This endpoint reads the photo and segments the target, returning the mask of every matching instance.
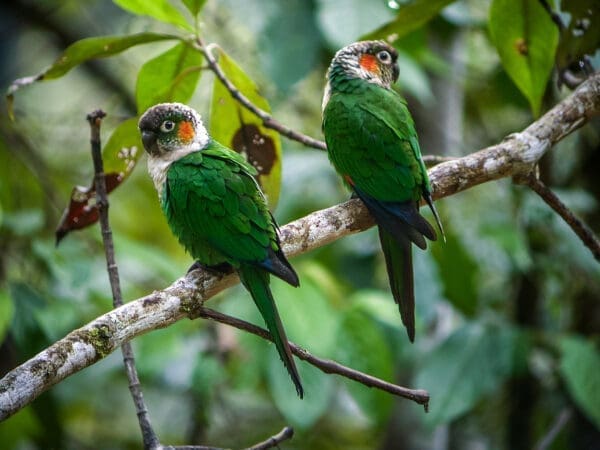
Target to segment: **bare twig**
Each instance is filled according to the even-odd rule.
[[[560,200],[556,194],[549,189],[534,173],[531,173],[522,180],[522,181],[540,196],[571,228],[581,240],[585,246],[589,248],[596,260],[600,262],[600,242],[591,229],[582,221]]]
[[[266,450],[277,446],[281,443],[292,438],[294,433],[292,428],[286,426],[278,433],[261,442],[249,447],[244,450]],[[180,446],[161,446],[156,450],[226,450],[220,447],[187,445],[182,445]]]
[[[114,247],[108,214],[109,205],[101,152],[100,133],[100,127],[102,119],[106,114],[99,109],[87,115],[87,119],[90,124],[91,132],[91,149],[95,175],[95,186],[99,217],[107,265],[107,269],[113,297],[113,307],[117,308],[123,305],[119,274],[114,252]],[[133,351],[130,342],[124,342],[121,347],[131,394],[135,405],[145,449],[154,449],[160,444],[152,427],[146,405],[144,401],[140,383],[135,364]]]
[[[255,105],[242,93],[237,88],[226,76],[213,55],[210,46],[206,46],[199,36],[193,43],[195,48],[202,52],[205,57],[210,68],[219,80],[239,103],[253,113],[262,120],[265,127],[273,129],[290,139],[300,142],[305,145],[311,147],[321,150],[326,150],[326,146],[324,142],[315,139],[311,137],[295,131],[276,120],[267,112],[259,108]]]
[[[296,344],[289,342],[292,353],[325,373],[332,374],[336,374],[358,382],[366,386],[379,389],[394,395],[402,397],[416,402],[416,403],[424,405],[426,411],[428,410],[429,394],[424,390],[415,390],[396,385],[345,366],[334,361],[320,358],[313,355]],[[198,316],[232,326],[239,329],[261,337],[272,342],[272,336],[264,329],[250,323],[202,306],[197,311]]]
[[[572,417],[573,411],[569,408],[565,408],[559,413],[551,427],[548,431],[538,442],[534,447],[534,450],[545,450],[549,448],[560,432]]]
[[[270,438],[245,450],[266,450],[271,448],[276,447],[281,443],[292,438],[294,434],[294,430],[290,427],[284,427],[279,433],[270,437]]]
[[[195,270],[166,288],[126,304],[95,319],[81,328],[70,333],[7,374],[0,381],[0,421],[15,413],[58,382],[105,357],[123,343],[152,330],[166,327],[185,317],[214,295],[237,282],[237,276],[212,274],[205,271]],[[600,113],[600,73],[587,80],[574,92],[522,132],[512,135],[501,143],[466,156],[439,164],[429,171],[434,199],[449,196],[479,184],[505,177],[527,174],[537,162],[553,145]],[[280,228],[284,252],[290,257],[316,249],[342,237],[364,230],[373,225],[373,220],[360,200],[355,199],[311,214]]]

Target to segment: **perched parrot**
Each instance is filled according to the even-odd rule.
[[[385,258],[391,291],[397,304],[410,341],[414,341],[414,293],[411,242],[422,249],[426,248],[425,237],[433,241],[437,238],[434,229],[419,213],[419,201],[423,197],[432,211],[443,236],[443,229],[432,200],[430,183],[420,150],[416,130],[405,100],[391,87],[399,75],[396,50],[383,41],[363,41],[346,46],[336,53],[329,67],[323,101],[323,128],[330,161],[346,183],[363,202],[377,223],[380,241]]]
[[[303,398],[303,389],[269,285],[271,273],[295,287],[299,285],[298,276],[283,254],[277,232],[277,225],[269,211],[264,196],[254,178],[256,171],[242,156],[213,140],[206,130],[198,113],[185,105],[177,103],[165,103],[151,107],[141,117],[138,124],[148,156],[148,170],[158,192],[160,203],[172,232],[197,262],[209,267],[231,266],[237,272],[242,283],[250,293],[266,324],[281,358],[291,377],[299,397]]]

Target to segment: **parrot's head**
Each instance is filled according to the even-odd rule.
[[[395,48],[383,41],[378,40],[376,41],[362,41],[351,44],[339,50],[335,55],[330,65],[327,75],[328,87],[336,82],[351,79],[362,79],[368,82],[376,84],[389,90],[392,84],[397,81],[399,74],[399,69],[397,61],[398,54]]]
[[[149,108],[140,118],[138,124],[142,137],[144,147],[151,157],[172,160],[176,160],[191,152],[202,150],[209,141],[209,136],[199,114],[191,108],[181,103],[162,103]]]

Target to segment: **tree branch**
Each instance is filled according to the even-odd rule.
[[[151,330],[165,327],[188,316],[212,296],[237,282],[234,275],[217,275],[198,270],[176,281],[169,287],[128,303],[99,317],[81,328],[72,332],[9,373],[0,382],[0,420],[13,414],[58,382],[108,355],[124,342]],[[501,143],[460,158],[440,164],[429,170],[434,198],[442,198],[480,184],[504,177],[528,174],[537,162],[553,145],[600,113],[600,74],[594,74],[568,97],[520,133],[511,135]],[[316,249],[344,236],[365,230],[374,223],[359,199],[352,200],[311,214],[280,228],[284,252],[290,257]]]
[[[424,405],[426,411],[428,410],[429,394],[424,390],[416,390],[410,389],[387,382],[380,379],[345,366],[334,361],[320,358],[311,354],[306,350],[289,341],[290,348],[293,354],[327,374],[336,374],[358,382],[368,387],[376,388],[397,396],[405,398],[416,402],[416,403]],[[258,336],[272,342],[272,338],[268,331],[250,323],[205,307],[199,306],[197,314],[190,314],[190,318],[201,317],[231,326]]]
[[[571,228],[580,239],[586,247],[588,247],[596,260],[600,262],[600,240],[594,234],[590,228],[583,222],[559,199],[557,195],[542,182],[534,173],[530,173],[526,178],[516,180],[519,182],[528,186],[541,197],[543,201],[549,205]]]
[[[285,427],[277,434],[264,441],[253,446],[245,450],[266,450],[271,448],[276,447],[281,443],[292,438],[294,434],[293,428],[289,427]]]

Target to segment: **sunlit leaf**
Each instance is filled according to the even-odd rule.
[[[148,32],[124,36],[106,36],[82,39],[69,46],[57,60],[48,68],[36,75],[22,78],[15,80],[9,87],[7,91],[7,102],[9,113],[12,118],[12,108],[14,93],[19,89],[38,81],[54,79],[61,77],[78,65],[89,60],[97,58],[104,58],[121,52],[137,45],[164,40],[168,40],[179,39],[179,37],[172,35],[153,33]]]
[[[567,337],[560,340],[561,356],[560,370],[566,382],[567,387],[574,401],[597,427],[600,427],[600,353],[598,349],[592,342],[574,337]]]
[[[558,29],[538,0],[494,0],[490,9],[489,28],[492,40],[497,49],[504,68],[523,94],[528,99],[534,115],[539,116],[541,102],[554,62],[554,57],[558,41]]]
[[[197,16],[200,11],[203,7],[206,2],[206,0],[182,0],[184,4],[190,12],[194,17]]]
[[[388,344],[370,315],[366,314],[359,308],[353,308],[344,315],[337,338],[336,353],[336,360],[345,365],[382,379],[393,382],[393,356]],[[363,411],[365,415],[372,418],[374,423],[381,423],[389,414],[394,400],[391,395],[376,389],[371,389],[360,384],[349,381],[346,386]]]
[[[103,149],[104,172],[106,177],[107,193],[109,193],[121,184],[128,176],[134,168],[142,152],[142,146],[137,126],[137,118],[131,118],[120,124],[114,131]],[[96,222],[99,218],[98,213],[93,179],[89,187],[77,186],[73,188],[69,205],[65,210],[56,231],[56,240],[58,244],[70,231],[84,228]]]
[[[431,397],[430,412],[424,419],[430,426],[446,423],[468,411],[485,396],[494,392],[511,372],[515,364],[514,358],[518,344],[518,335],[512,329],[471,324],[458,330],[423,359],[424,363],[418,373],[414,384],[429,391]]]
[[[136,86],[136,98],[138,113],[142,113],[151,106],[163,102],[179,102],[186,103],[193,94],[200,76],[200,69],[203,59],[202,54],[185,43],[181,42],[170,49],[145,63],[139,71]]]
[[[456,0],[415,0],[406,4],[400,5],[396,18],[392,21],[363,37],[362,39],[384,39],[390,42],[393,42],[420,27],[436,15],[442,9],[449,4]]]
[[[149,1],[141,0],[113,0],[115,4],[116,4],[125,10],[138,15],[148,16],[163,22],[176,25],[188,31],[193,31],[194,29],[186,20],[179,10],[174,7],[168,0],[153,0]]]
[[[214,81],[210,115],[210,134],[214,139],[244,155],[248,160],[259,172],[258,181],[268,199],[269,204],[272,209],[276,206],[279,195],[281,179],[281,141],[278,133],[263,126],[261,120],[235,100],[219,80]],[[254,104],[265,111],[270,112],[270,108],[266,99],[260,95],[258,87],[230,57],[223,51],[219,50],[219,64],[230,81]]]

